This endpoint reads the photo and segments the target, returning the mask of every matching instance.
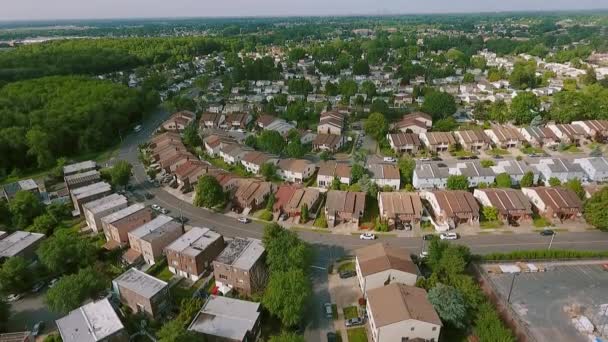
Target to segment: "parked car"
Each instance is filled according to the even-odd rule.
[[[160,211],[162,214],[166,214],[165,215],[169,213],[169,210],[165,208],[161,208]]]
[[[32,330],[32,335],[35,336],[41,335],[40,334],[44,328],[45,324],[43,321],[38,321],[34,326]]]
[[[156,211],[160,211],[162,209],[159,205],[155,204],[153,204],[152,203],[151,208]]]
[[[392,157],[384,157],[383,160],[385,162],[396,162],[396,159]]]
[[[328,318],[333,318],[333,311],[332,304],[330,303],[326,303],[324,304],[324,308],[325,316]]]
[[[58,278],[53,278],[55,279],[52,279],[49,283],[48,287],[51,288],[55,286],[58,281]]]
[[[149,200],[155,197],[154,196],[154,195],[150,193],[145,193],[144,198],[145,196],[145,199]]]
[[[419,259],[423,259],[427,258],[429,254],[428,251],[422,251],[419,255]]]
[[[239,217],[238,220],[238,222],[245,224],[250,222],[250,220],[248,218],[244,217]]]
[[[7,300],[7,302],[15,302],[21,299],[22,297],[22,295],[20,294],[11,294],[6,298]]]
[[[541,237],[542,236],[550,236],[555,235],[555,232],[553,230],[549,229],[545,229],[540,232]]]
[[[142,126],[140,125],[138,125],[134,127],[134,132],[137,133],[141,131],[142,130]]]
[[[353,277],[357,274],[355,273],[357,272],[350,270],[346,271],[343,271],[339,273],[340,278],[345,279]]]
[[[450,232],[446,233],[441,233],[440,235],[440,239],[443,240],[455,240],[459,238],[458,234],[457,234],[453,232]]]
[[[334,332],[328,332],[327,335],[327,341],[330,342],[336,342],[337,340],[337,334]]]
[[[43,289],[45,286],[46,285],[45,282],[38,282],[33,286],[32,291],[34,293],[36,293]]]
[[[290,216],[286,213],[284,213],[280,215],[279,219],[282,221],[286,221],[289,217]]]
[[[435,236],[434,234],[427,234],[423,235],[423,240],[428,241],[428,240],[432,240]]]
[[[355,317],[347,320],[345,322],[346,327],[350,327],[362,325],[364,324],[364,322],[363,318],[359,317]]]
[[[375,240],[376,238],[375,234],[371,233],[364,233],[360,235],[360,239],[363,240]]]

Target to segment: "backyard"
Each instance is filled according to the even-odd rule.
[[[349,342],[366,342],[368,341],[365,327],[357,327],[359,328],[348,329],[347,332]]]

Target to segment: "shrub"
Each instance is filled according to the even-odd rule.
[[[265,209],[261,211],[258,217],[262,220],[267,221],[272,221],[273,217],[273,214],[269,211]]]
[[[591,251],[556,250],[539,250],[517,251],[506,253],[493,253],[482,256],[483,260],[489,261],[508,260],[522,260],[545,259],[576,259],[597,258],[608,257],[608,251],[600,251],[602,252]]]

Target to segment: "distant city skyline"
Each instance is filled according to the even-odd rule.
[[[296,1],[274,0],[229,0],[225,1],[203,0],[99,0],[83,2],[82,0],[24,0],[14,1],[8,0],[2,6],[0,13],[0,21],[34,20],[88,19],[143,18],[198,17],[287,16],[360,15],[421,14],[496,12],[515,11],[542,11],[608,9],[608,0],[501,0],[463,0],[459,1],[433,0],[410,2],[406,0],[380,0],[376,1],[362,0],[318,0]]]

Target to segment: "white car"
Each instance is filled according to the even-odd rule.
[[[140,125],[138,125],[134,127],[134,132],[136,132],[136,133],[141,131],[142,130],[142,126]]]
[[[249,219],[245,217],[239,217],[238,220],[238,222],[243,223],[249,223]]]
[[[364,233],[360,235],[360,239],[363,240],[375,240],[376,238],[375,234],[371,233]]]
[[[454,240],[458,239],[458,235],[457,234],[452,232],[447,232],[449,233],[441,233],[440,235],[440,239],[443,240]]]
[[[165,215],[169,213],[169,210],[168,210],[164,208],[160,208],[160,212],[163,214],[165,214]]]
[[[396,162],[396,159],[392,157],[384,157],[383,160],[385,162]]]
[[[11,294],[6,298],[7,300],[7,302],[15,302],[21,299],[22,297],[22,295],[20,294]]]
[[[161,209],[161,207],[160,206],[156,204],[152,204],[151,207],[152,209],[156,211],[160,211]]]
[[[53,278],[55,279],[52,279],[49,283],[48,287],[51,288],[55,286],[58,281],[58,278]]]

